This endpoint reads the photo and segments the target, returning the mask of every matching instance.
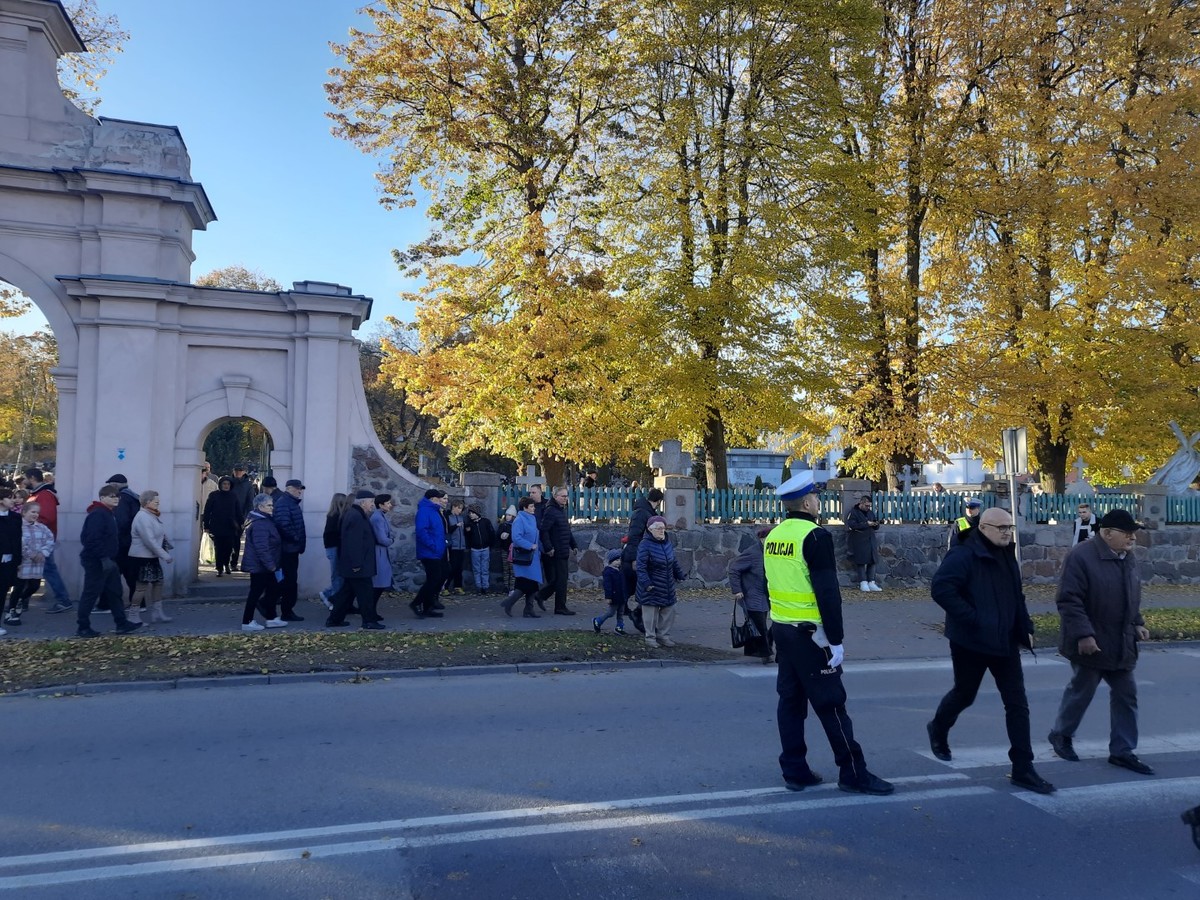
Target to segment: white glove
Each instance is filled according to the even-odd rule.
[[[831,645],[829,648],[831,654],[829,664],[829,668],[836,668],[842,665],[844,657],[844,650],[842,645]]]

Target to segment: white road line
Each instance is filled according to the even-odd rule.
[[[845,666],[844,675],[851,676],[858,674],[867,675],[881,673],[927,671],[952,671],[952,661],[948,659],[919,659],[915,660],[851,662]],[[777,670],[773,667],[758,665],[732,666],[726,670],[736,676],[743,678],[775,678]],[[1026,669],[1032,665],[1043,665],[1062,666],[1067,664],[1065,660],[1058,658],[1046,658],[1039,656],[1036,663],[1025,662]]]
[[[1125,824],[1139,820],[1168,818],[1177,822],[1183,809],[1195,804],[1200,792],[1200,776],[1166,779],[1146,777],[1141,780],[1066,789],[1050,795],[1040,795],[1024,792],[1014,795],[1020,800],[1063,819],[1096,824],[1097,819],[1115,817]],[[1181,834],[1187,829],[1181,826]]]
[[[399,849],[431,847],[482,841],[542,836],[554,834],[649,827],[695,821],[829,808],[934,801],[995,793],[990,787],[964,785],[960,787],[935,789],[884,796],[844,795],[803,799],[766,804],[687,810],[612,818],[503,827],[445,834],[426,835],[317,846],[300,846],[279,850],[106,866],[57,872],[0,877],[0,891],[111,879],[275,862],[292,862]]]
[[[670,795],[511,809],[338,825],[323,827],[111,846],[0,858],[0,869],[64,862],[80,862],[114,857],[165,852],[192,851],[207,848],[293,841],[377,832],[408,831],[424,828],[454,826],[532,818],[568,816],[661,806],[709,803],[790,793],[780,786],[772,787],[680,795]],[[956,773],[891,778],[893,784],[926,784],[968,780],[968,776]],[[836,785],[825,784],[809,792],[836,789]]]
[[[995,745],[980,747],[956,747],[951,733],[952,761],[938,761],[927,748],[916,751],[919,755],[953,769],[970,769],[1009,764],[1008,745]],[[1200,731],[1179,734],[1141,737],[1137,749],[1138,755],[1179,753],[1200,751]],[[1108,740],[1075,740],[1074,745],[1077,752],[1082,758],[1097,758],[1104,762],[1108,756]],[[1040,744],[1035,740],[1036,759],[1039,763],[1059,761],[1047,744]]]

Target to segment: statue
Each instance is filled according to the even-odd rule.
[[[1177,423],[1171,421],[1170,426],[1181,445],[1180,449],[1160,468],[1148,479],[1148,483],[1164,485],[1170,495],[1182,495],[1188,493],[1189,488],[1200,472],[1200,455],[1195,446],[1200,439],[1200,432],[1193,434],[1189,440]]]

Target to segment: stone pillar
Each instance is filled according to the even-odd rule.
[[[482,511],[482,516],[494,522],[496,518],[499,505],[499,491],[502,479],[499,474],[490,472],[463,472],[462,477],[462,485],[464,490],[467,506],[478,502]]]
[[[841,519],[844,521],[850,510],[859,500],[864,495],[872,495],[872,483],[864,479],[838,478],[827,481],[825,489],[829,491],[837,491],[840,496]]]
[[[1169,489],[1166,485],[1147,483],[1120,486],[1120,492],[1137,494],[1139,498],[1138,509],[1130,510],[1134,517],[1149,529],[1159,529],[1165,527],[1167,514],[1166,500],[1169,494]]]
[[[682,531],[694,528],[696,523],[696,479],[690,476],[678,475],[659,475],[654,478],[654,486],[663,491],[664,495],[661,514],[673,530]]]

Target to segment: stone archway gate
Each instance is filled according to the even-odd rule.
[[[125,473],[133,490],[160,490],[164,520],[176,547],[168,588],[181,595],[195,578],[200,447],[213,426],[232,418],[252,417],[268,429],[275,447],[270,462],[279,482],[298,476],[307,486],[306,518],[309,534],[320,535],[329,496],[347,489],[369,459],[375,484],[386,483],[408,509],[426,486],[388,457],[374,433],[366,407],[353,331],[369,317],[371,300],[336,284],[298,281],[290,291],[272,293],[202,288],[189,284],[193,234],[217,218],[200,183],[192,180],[187,149],[176,127],[86,116],[62,95],[54,68],[60,55],[85,49],[58,0],[0,0],[0,275],[35,301],[55,333],[61,357],[54,373],[59,399],[56,481],[61,506],[58,560],[69,580],[78,584],[78,536],[86,508],[100,485],[113,473]],[[316,549],[302,557],[301,590],[314,590],[327,573],[318,538]]]

